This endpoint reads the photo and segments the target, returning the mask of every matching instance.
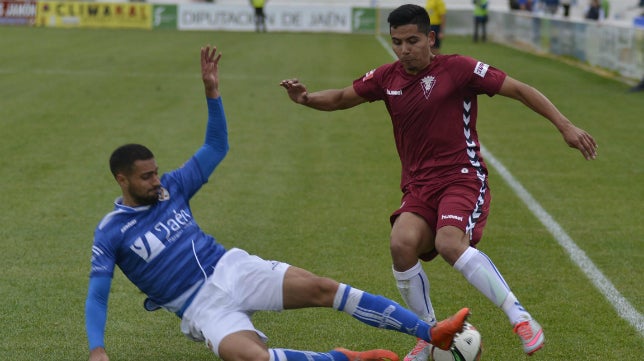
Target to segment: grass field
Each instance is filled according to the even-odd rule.
[[[221,90],[228,117],[231,152],[192,203],[197,222],[227,247],[239,246],[269,259],[279,259],[400,301],[392,276],[388,248],[388,215],[399,205],[399,165],[384,104],[376,103],[341,112],[318,112],[292,104],[277,83],[284,78],[297,76],[313,90],[345,86],[368,70],[393,59],[373,36],[326,34],[270,34],[206,32],[35,29],[0,27],[0,178],[3,186],[0,207],[1,263],[5,265],[0,275],[0,360],[83,360],[88,356],[83,316],[93,229],[120,192],[106,165],[111,150],[125,142],[139,142],[151,147],[163,172],[179,166],[202,144],[206,110],[199,70],[199,47],[210,42],[223,51]],[[628,86],[550,59],[537,57],[493,44],[471,44],[467,38],[446,38],[444,51],[475,56],[535,86],[552,99],[571,120],[594,135],[600,146],[598,159],[587,163],[579,153],[567,148],[554,127],[516,102],[501,98],[480,98],[479,133],[484,144],[543,206],[641,315],[644,310],[644,222],[643,93],[627,93]],[[534,360],[641,360],[644,349],[643,335],[619,316],[610,304],[492,168],[491,183],[494,200],[481,249],[493,259],[520,300],[544,326],[548,343]],[[214,360],[204,345],[190,342],[180,334],[178,318],[165,312],[147,313],[141,306],[144,296],[117,271],[110,298],[106,341],[111,360]],[[415,341],[406,335],[371,328],[333,310],[315,309],[255,314],[256,326],[270,336],[269,346],[323,351],[339,346],[358,349],[389,348],[404,356]],[[442,261],[425,264],[430,278],[434,305],[442,319],[466,304],[473,309],[472,320],[484,338],[484,360],[520,360],[525,358],[505,316]]]

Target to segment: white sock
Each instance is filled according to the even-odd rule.
[[[482,252],[470,246],[459,258],[454,265],[454,268],[461,272],[468,282],[476,288],[497,306],[501,308],[506,314],[512,324],[514,324],[520,319],[524,317],[530,317],[526,310],[520,304],[512,292],[502,276],[492,261]]]
[[[523,307],[512,292],[509,293],[501,308],[505,312],[509,319],[512,325],[527,320],[531,319],[530,315]]]
[[[420,262],[408,270],[401,272],[392,269],[400,293],[408,308],[432,326],[436,324],[436,318],[429,294],[430,290],[430,285],[426,274],[424,271]]]

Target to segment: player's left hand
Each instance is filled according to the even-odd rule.
[[[217,53],[217,48],[209,45],[201,48],[201,67],[202,79],[204,84],[207,98],[215,98],[219,97],[219,91],[218,87],[219,83],[218,68],[218,64],[221,57],[221,53]]]

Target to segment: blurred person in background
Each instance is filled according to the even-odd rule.
[[[563,11],[563,16],[567,18],[570,16],[570,11],[571,5],[574,5],[575,0],[561,0],[561,3]]]
[[[479,28],[481,32],[481,40],[485,43],[487,39],[486,32],[486,28],[488,20],[488,0],[473,0],[474,6],[474,30],[473,41],[478,43],[479,39]]]
[[[601,7],[600,0],[590,0],[590,3],[588,8],[585,14],[585,19],[599,21],[604,19],[605,18],[603,8]]]
[[[446,25],[446,12],[447,12],[445,4],[443,0],[427,0],[425,7],[430,17],[431,29],[435,34],[435,41],[432,50],[434,54],[439,54],[442,43],[442,39],[444,38]]]
[[[518,1],[520,10],[531,12],[536,9],[535,8],[536,0],[520,0]]]
[[[543,0],[545,13],[552,15],[556,14],[558,10],[560,4],[560,0]]]
[[[635,92],[644,91],[644,76],[639,83],[630,89],[630,92]]]
[[[254,15],[255,28],[256,32],[267,32],[266,25],[266,21],[265,17],[264,8],[266,0],[250,0],[250,3],[254,9],[255,12]]]
[[[610,15],[610,1],[608,0],[600,0],[600,4],[603,11],[603,14],[604,18],[602,19],[608,19]]]

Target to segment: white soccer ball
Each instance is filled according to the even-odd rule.
[[[446,351],[433,346],[431,346],[430,359],[436,361],[476,361],[480,360],[482,352],[482,340],[481,335],[477,329],[471,324],[466,322],[463,331],[455,336],[453,345],[450,350]]]

